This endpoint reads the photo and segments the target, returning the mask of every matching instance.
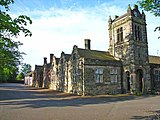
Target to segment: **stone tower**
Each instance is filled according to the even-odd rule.
[[[150,76],[149,72],[150,66],[149,68],[148,51],[147,31],[146,28],[146,21],[144,11],[140,12],[137,5],[134,5],[134,7],[132,10],[129,4],[128,7],[127,11],[124,15],[120,16],[115,16],[114,20],[110,17],[108,21],[109,27],[108,25],[109,33],[109,52],[117,59],[121,60],[123,63],[123,87],[126,92],[141,92],[143,93],[150,89]]]

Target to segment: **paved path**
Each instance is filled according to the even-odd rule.
[[[112,96],[105,96],[87,97],[75,96],[58,92],[52,90],[42,89],[38,89],[31,87],[24,86],[20,84],[0,84],[0,120],[129,120],[127,119],[134,120],[160,120],[160,96],[139,96],[141,97],[124,95]]]

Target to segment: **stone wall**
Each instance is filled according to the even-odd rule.
[[[106,94],[116,94],[121,93],[121,82],[120,73],[121,75],[120,67],[106,66],[85,66],[84,80],[85,82],[85,95],[89,95]],[[95,78],[95,69],[96,67],[104,69],[103,70],[103,83],[96,83]],[[113,68],[117,69],[117,82],[111,82],[110,74],[110,70]]]

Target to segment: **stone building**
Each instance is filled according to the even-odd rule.
[[[151,88],[153,91],[157,91],[160,92],[160,57],[158,56],[149,56],[150,71],[151,81]]]
[[[32,84],[33,81],[32,78],[32,74],[34,73],[30,72],[26,74],[24,78],[24,84],[30,86],[32,86],[33,82]]]
[[[39,87],[37,88],[42,87],[43,83],[43,66],[39,65],[35,65],[35,70],[34,70],[32,75],[33,85],[35,87]]]
[[[51,81],[50,77],[51,78],[50,74],[51,64],[51,60],[50,63],[47,63],[47,59],[48,58],[44,57],[44,61],[43,70],[43,82],[42,87],[45,88],[50,88]],[[51,56],[53,55],[52,53]],[[52,58],[51,57],[51,59],[52,59]]]
[[[59,90],[61,91],[68,92],[68,61],[71,55],[70,54],[66,54],[63,52],[62,52],[59,60],[58,67],[58,71],[59,85]]]
[[[78,48],[78,46],[74,46],[73,49],[70,59],[70,63],[71,65],[69,70],[71,73],[72,79],[71,77],[72,86],[72,90],[71,88],[69,89],[73,91],[71,92],[81,95],[87,95],[106,94],[112,94],[121,93],[122,89],[122,85],[121,83],[122,79],[120,75],[121,75],[122,69],[121,71],[122,63],[122,62],[118,60],[115,59],[110,53],[105,51],[91,50],[90,47],[90,41],[89,39],[85,39],[85,48],[86,49]]]
[[[40,73],[43,74],[43,83],[42,87],[52,88],[52,89],[75,94],[82,95],[110,94],[127,93],[135,93],[137,92],[142,93],[146,93],[152,90],[160,90],[160,57],[156,56],[152,56],[148,55],[148,42],[147,38],[146,17],[144,11],[140,12],[136,4],[132,10],[129,4],[125,14],[121,16],[117,16],[113,19],[110,17],[108,21],[109,39],[109,47],[108,51],[91,50],[91,46],[89,38],[84,40],[85,48],[79,48],[74,44],[73,49],[71,54],[66,54],[62,51],[60,58],[58,59],[53,55],[50,56],[50,63],[47,63],[46,58],[44,60],[44,65],[39,70],[35,67],[35,76],[34,80],[39,82],[33,82],[36,83],[40,83]]]
[[[59,90],[59,83],[58,72],[58,68],[59,58],[55,58],[57,57],[52,54],[50,54],[50,60],[51,58],[50,62],[51,60],[51,65],[49,73],[50,77],[50,82],[51,80],[49,88],[55,90]]]
[[[117,16],[112,20],[110,16],[108,23],[109,25],[109,51],[111,55],[120,60],[123,62],[123,68],[124,74],[123,72],[124,77],[123,82],[124,89],[128,91],[134,91],[139,90],[137,91],[143,92],[149,89],[150,89],[150,69],[148,55],[148,45],[147,38],[146,21],[144,12],[140,13],[136,4],[132,10],[129,4],[128,6],[127,13],[121,16]]]

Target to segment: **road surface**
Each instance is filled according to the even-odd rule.
[[[101,96],[86,96],[84,97],[71,95],[46,89],[39,89],[22,85],[23,84],[14,84],[9,83],[7,84],[0,84],[0,120],[154,120],[160,120],[160,96],[139,96],[123,95],[109,96],[105,95]]]

